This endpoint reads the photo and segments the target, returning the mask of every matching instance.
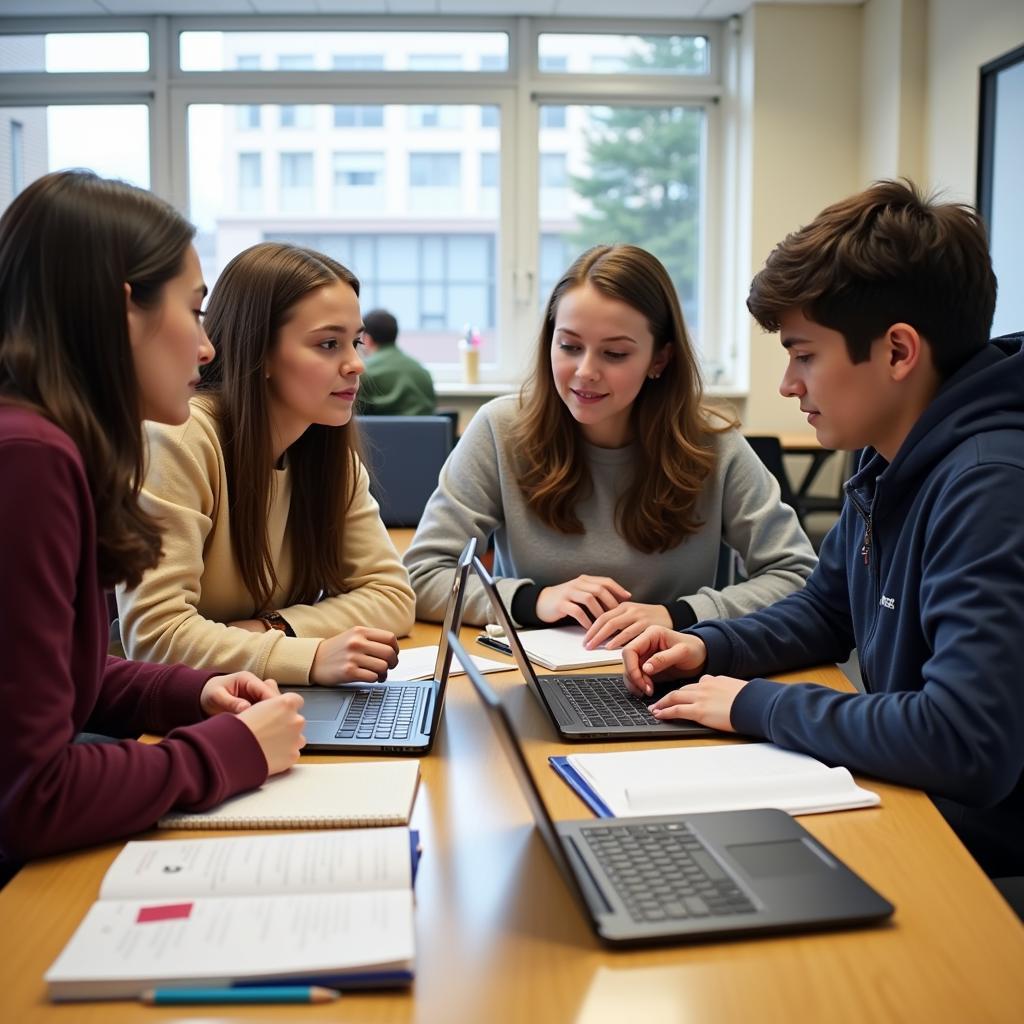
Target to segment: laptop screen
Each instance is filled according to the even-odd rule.
[[[496,618],[504,633],[511,652],[519,670],[528,684],[533,687],[543,702],[537,678],[531,663],[519,639],[514,625],[495,584],[494,580],[478,558],[473,558],[473,566],[489,599]]]
[[[493,727],[504,750],[539,831],[552,856],[571,889],[575,892],[588,912],[587,902],[556,831],[555,826],[532,775],[516,735],[508,712],[495,692],[465,653],[456,636],[452,634],[448,640],[463,666],[474,688],[484,704]]]

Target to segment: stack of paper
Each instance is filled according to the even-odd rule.
[[[795,815],[878,805],[881,797],[857,785],[846,767],[830,768],[812,757],[765,743],[691,747],[668,747],[637,751],[584,754],[550,758],[553,767],[600,816],[617,817],[726,811],[757,808],[777,808]]]

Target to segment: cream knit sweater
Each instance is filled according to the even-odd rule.
[[[355,495],[346,517],[343,536],[346,583],[344,592],[311,605],[282,605],[292,578],[290,549],[285,537],[291,494],[290,470],[275,470],[266,528],[279,586],[271,601],[297,634],[292,639],[276,629],[257,634],[225,623],[253,618],[256,611],[233,558],[225,461],[208,400],[193,399],[191,419],[177,428],[148,423],[149,464],[141,502],[164,526],[163,559],[134,590],[117,589],[121,634],[126,653],[131,659],[217,668],[225,672],[247,670],[282,683],[306,683],[319,641],[359,624],[391,630],[398,635],[408,634],[414,620],[414,596],[405,570],[379,516],[378,505],[369,492],[367,471],[360,463]]]

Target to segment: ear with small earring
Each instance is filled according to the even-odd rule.
[[[661,374],[660,372],[651,372],[647,375],[649,380],[656,380],[660,378]]]

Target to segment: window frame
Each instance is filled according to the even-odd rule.
[[[698,20],[499,17],[302,15],[183,16],[38,17],[5,19],[5,33],[148,31],[151,63],[148,72],[76,73],[0,73],[0,87],[7,105],[141,103],[149,107],[151,188],[187,214],[189,208],[187,111],[190,104],[324,104],[328,106],[447,105],[490,105],[498,107],[500,205],[496,249],[497,360],[480,368],[483,384],[518,383],[531,364],[539,317],[540,184],[539,180],[540,131],[539,116],[540,105],[693,105],[706,110],[701,230],[701,298],[703,347],[728,369],[730,383],[708,386],[711,393],[742,396],[742,372],[736,352],[745,342],[727,298],[732,250],[726,235],[733,222],[726,200],[737,188],[722,156],[732,151],[738,118],[730,103],[723,104],[731,43],[725,23]],[[181,71],[177,38],[182,31],[289,31],[504,32],[509,36],[507,71],[253,70]],[[539,70],[538,39],[545,32],[641,35],[703,35],[709,38],[709,69],[706,75],[652,74],[587,74]],[[461,371],[454,356],[452,362],[430,366],[440,384],[458,381]]]

